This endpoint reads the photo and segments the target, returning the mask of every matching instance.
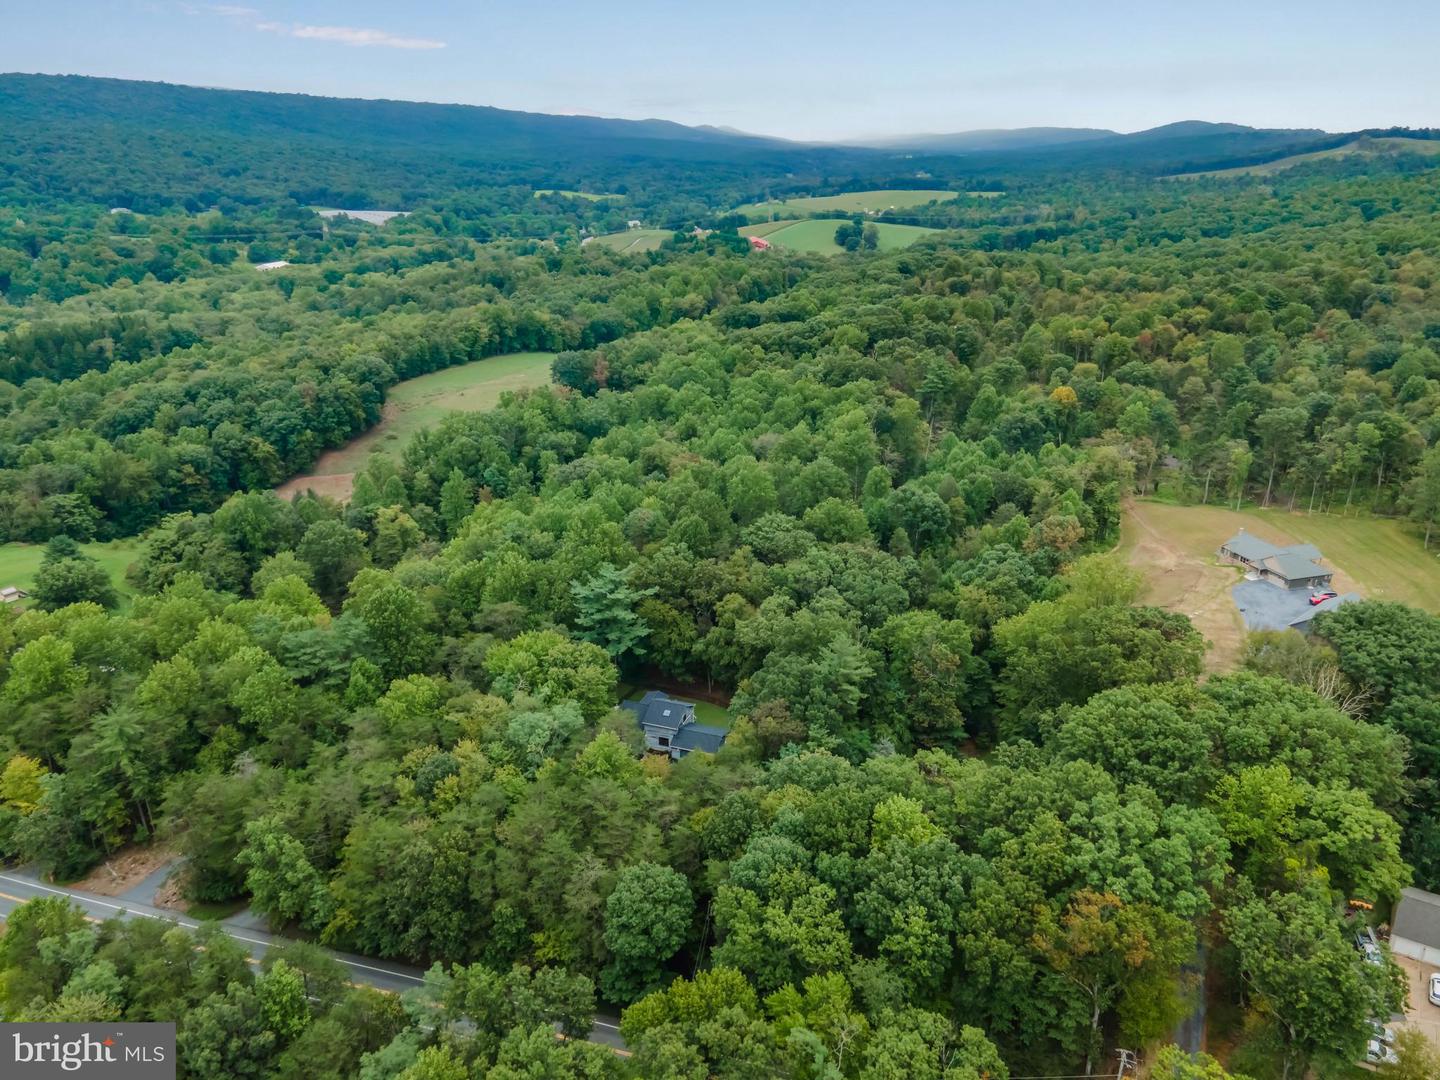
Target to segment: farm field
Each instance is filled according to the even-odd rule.
[[[1190,179],[1206,177],[1232,177],[1246,175],[1270,175],[1308,162],[1359,155],[1375,155],[1383,153],[1411,152],[1429,155],[1440,155],[1440,141],[1394,137],[1384,137],[1372,139],[1363,139],[1325,150],[1293,155],[1262,164],[1217,170],[1180,174],[1168,179]]]
[[[633,229],[594,237],[592,243],[620,253],[638,253],[657,250],[674,235],[673,230],[655,229]]]
[[[836,228],[845,222],[835,219],[809,219],[785,223],[780,228],[766,228],[778,224],[769,222],[742,227],[739,231],[742,235],[763,236],[773,244],[792,250],[817,254],[837,254],[845,250],[833,240]],[[925,236],[940,231],[923,227],[873,222],[879,233],[879,251],[892,251],[906,247]]]
[[[390,389],[380,423],[341,448],[324,453],[310,472],[293,478],[275,490],[284,498],[308,489],[343,501],[349,497],[354,476],[374,450],[397,455],[416,432],[433,425],[452,411],[483,411],[497,404],[503,392],[549,384],[552,353],[533,352],[497,356],[445,369],[402,382]]]
[[[951,201],[967,193],[937,189],[877,189],[830,196],[796,197],[748,204],[737,208],[736,213],[744,214],[753,219],[766,219],[778,214],[791,217],[830,212],[860,213],[911,209],[936,201]]]
[[[79,544],[82,551],[94,558],[106,569],[121,597],[121,606],[125,607],[133,593],[125,578],[125,570],[139,556],[140,544],[136,539]],[[7,543],[0,546],[0,587],[14,586],[27,590],[33,587],[35,574],[41,563],[43,555],[43,544]]]
[[[1440,560],[1398,521],[1248,508],[1237,511],[1215,506],[1181,506],[1139,499],[1126,507],[1118,551],[1146,582],[1142,601],[1187,615],[1212,645],[1206,664],[1212,671],[1232,668],[1245,638],[1243,624],[1229,591],[1242,577],[1234,566],[1220,562],[1215,553],[1221,543],[1242,528],[1276,544],[1311,543],[1320,548],[1326,564],[1336,571],[1334,586],[1339,592],[1356,592],[1373,599],[1399,600],[1440,614]]]
[[[758,223],[741,227],[738,231],[743,236],[767,237],[777,231],[797,224],[799,219],[792,218]]]

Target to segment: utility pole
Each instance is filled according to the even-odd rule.
[[[1125,1080],[1127,1069],[1132,1070],[1137,1068],[1138,1062],[1134,1051],[1118,1048],[1116,1051],[1119,1062],[1115,1080]]]

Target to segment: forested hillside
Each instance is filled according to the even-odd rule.
[[[35,595],[0,609],[0,857],[70,882],[128,845],[167,843],[182,857],[185,898],[219,907],[238,901],[307,942],[272,953],[257,972],[218,929],[194,936],[151,920],[90,925],[59,897],[19,908],[0,937],[0,1010],[7,1019],[178,1019],[182,1076],[1017,1079],[1113,1072],[1115,1047],[1139,1049],[1162,1080],[1231,1075],[1165,1046],[1204,994],[1236,1077],[1347,1076],[1404,995],[1400,969],[1357,952],[1344,902],[1362,899],[1384,917],[1406,884],[1440,887],[1440,618],[1399,604],[1358,603],[1320,617],[1315,638],[1255,639],[1242,667],[1200,680],[1206,644],[1185,615],[1141,604],[1140,582],[1112,556],[1126,500],[1137,494],[1407,517],[1418,548],[1440,514],[1440,186],[1408,160],[1322,165],[1267,179],[1164,184],[1120,171],[1010,177],[1004,198],[936,204],[944,231],[902,252],[813,258],[750,250],[724,215],[780,178],[718,173],[748,191],[702,198],[661,250],[625,257],[578,241],[614,207],[515,187],[444,197],[381,229],[345,222],[319,230],[300,203],[258,212],[240,182],[217,213],[102,214],[70,187],[48,196],[11,168],[0,307],[0,539],[47,544]],[[484,356],[554,351],[554,383],[448,419],[362,470],[349,503],[270,490],[376,422],[396,382]],[[718,754],[650,755],[621,697],[655,684],[727,705],[733,725]],[[430,967],[425,988],[402,999],[347,985],[325,947]],[[83,541],[140,536],[125,608]],[[617,1010],[629,1057],[583,1040],[596,1009]]]

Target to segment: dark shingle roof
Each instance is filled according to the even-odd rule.
[[[636,714],[639,722],[643,727],[673,730],[679,729],[688,720],[693,722],[694,708],[692,704],[671,699],[659,691],[649,691],[638,701],[627,701],[622,703],[622,707]]]
[[[1440,895],[1413,888],[1401,889],[1401,900],[1396,910],[1392,927],[1392,936],[1401,937],[1435,948],[1440,948]]]
[[[672,745],[685,751],[698,750],[710,753],[716,753],[724,743],[727,732],[720,728],[696,723],[690,723],[683,726],[672,740]]]
[[[661,692],[651,690],[637,701],[623,701],[620,707],[635,714],[641,729],[670,737],[670,747],[685,751],[699,750],[711,753],[718,751],[723,744],[728,733],[723,729],[694,722],[694,704],[673,699]]]

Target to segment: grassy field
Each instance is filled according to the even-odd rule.
[[[0,587],[14,586],[27,590],[33,587],[34,576],[40,565],[43,553],[43,545],[35,544],[10,543],[0,545]],[[109,573],[122,599],[122,608],[133,593],[125,581],[125,569],[139,556],[138,540],[128,539],[101,543],[80,544],[83,551],[98,561]]]
[[[343,500],[349,497],[353,476],[374,450],[397,455],[413,435],[455,411],[481,411],[493,407],[506,391],[550,384],[550,364],[554,353],[507,354],[452,367],[399,383],[389,391],[381,422],[343,447],[323,454],[312,471],[294,478],[276,490],[284,497],[308,489]]]
[[[1216,506],[1179,506],[1142,499],[1129,506],[1122,523],[1121,553],[1145,580],[1144,601],[1188,615],[1213,646],[1208,661],[1212,671],[1232,667],[1245,637],[1242,621],[1228,590],[1242,578],[1237,567],[1219,562],[1215,553],[1220,544],[1242,528],[1276,544],[1311,543],[1320,548],[1325,563],[1336,572],[1334,584],[1339,592],[1355,591],[1369,598],[1401,601],[1440,614],[1440,551],[1425,551],[1419,539],[1401,521],[1244,508],[1240,512]]]
[[[780,230],[796,224],[798,220],[793,218],[774,221],[770,221],[743,226],[738,230],[741,235],[748,236],[766,237]]]
[[[858,213],[907,210],[933,202],[954,200],[967,193],[939,189],[917,190],[895,189],[880,189],[829,196],[807,197],[795,197],[749,204],[740,207],[734,212],[746,215],[752,219],[768,219],[775,216],[798,217],[816,213],[836,212]]]
[[[673,230],[653,229],[632,229],[624,231],[595,237],[592,243],[622,253],[636,253],[657,250],[674,235]]]
[[[539,189],[534,192],[534,197],[540,197],[546,195],[557,195],[565,197],[580,198],[597,202],[611,200],[623,199],[624,195],[609,193],[595,193],[561,189]]]
[[[1326,150],[1289,156],[1261,164],[1218,170],[1181,174],[1170,179],[1191,179],[1205,177],[1232,177],[1246,175],[1270,175],[1308,162],[1358,155],[1372,156],[1384,153],[1411,152],[1429,155],[1440,155],[1440,141],[1392,137],[1359,140]]]
[[[780,223],[765,223],[741,227],[741,235],[761,235],[774,244],[791,250],[819,254],[837,254],[845,250],[834,241],[834,233],[842,221],[834,219],[809,219],[786,223],[782,227],[770,228]],[[879,251],[897,250],[908,246],[924,236],[939,231],[931,228],[875,222],[879,235]]]

